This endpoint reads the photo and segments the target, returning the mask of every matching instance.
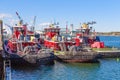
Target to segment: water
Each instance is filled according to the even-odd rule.
[[[13,68],[12,71],[12,80],[120,80],[120,75],[119,77],[120,71],[120,61],[117,59],[102,59],[104,60],[100,60],[100,63],[90,64],[92,63],[87,64],[89,63],[74,63],[70,64],[70,63],[68,64],[56,62],[55,65],[51,66],[41,66],[36,68],[32,67],[28,68],[29,67],[25,68],[26,67],[22,68],[22,67],[17,68]]]

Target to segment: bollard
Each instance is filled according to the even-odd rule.
[[[117,62],[119,62],[119,58],[117,58]]]

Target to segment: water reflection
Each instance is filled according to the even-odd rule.
[[[42,66],[34,68],[35,67],[21,68],[13,68],[12,71],[12,80],[120,80],[117,78],[120,78],[118,74],[120,74],[120,62],[117,62],[116,59],[104,59],[99,61],[101,62],[99,63],[66,63],[68,64],[64,63],[55,62],[55,64],[50,66]]]

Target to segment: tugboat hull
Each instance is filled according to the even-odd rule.
[[[49,57],[40,58],[36,58],[32,56],[33,57],[27,56],[28,59],[26,59],[24,55],[24,57],[21,57],[15,54],[10,54],[10,58],[12,66],[33,66],[46,65],[50,65],[54,64],[54,60],[53,56]]]
[[[98,54],[94,52],[78,52],[74,54],[70,54],[69,52],[65,52],[64,54],[60,55],[56,55],[56,60],[63,62],[67,62],[72,63],[72,62],[81,63],[95,63],[100,61],[98,61],[98,57],[101,57],[99,56],[98,55]]]
[[[36,65],[34,66],[39,65],[47,65],[54,64],[54,54],[50,51],[46,49],[47,50],[42,50],[39,52],[38,53],[32,52],[26,53],[28,54],[21,52],[23,51],[15,53],[11,53],[11,51],[6,48],[8,46],[4,45],[5,48],[4,49],[7,56],[8,54],[11,61],[12,65],[17,65],[21,66],[26,65],[34,65],[32,66]]]

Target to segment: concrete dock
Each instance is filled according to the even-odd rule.
[[[97,62],[98,62],[98,59],[107,58],[120,58],[120,50],[116,50],[112,51],[104,51],[90,52],[78,52],[74,54],[72,54],[68,52],[56,52],[55,55],[55,60],[57,60],[63,62],[74,62],[87,63],[85,62],[89,63],[94,62],[92,63]]]
[[[63,52],[55,53],[55,60],[63,62],[67,62],[72,63],[70,62],[74,63],[72,62],[83,63],[91,63],[98,62],[98,58],[100,56],[95,52],[79,52],[81,51],[74,53],[72,53],[68,51]]]
[[[97,51],[97,54],[101,55],[102,58],[120,58],[120,50],[115,50],[113,51]]]

